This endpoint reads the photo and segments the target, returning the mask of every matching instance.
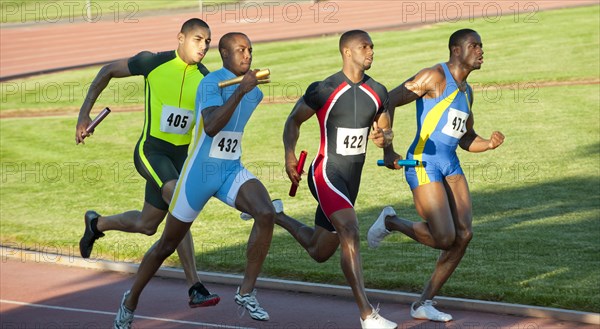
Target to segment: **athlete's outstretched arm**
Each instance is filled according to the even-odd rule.
[[[421,97],[424,93],[418,88],[419,84],[414,81],[418,78],[422,80],[423,70],[416,75],[410,78],[389,92],[389,102],[387,110],[389,117],[390,128],[392,127],[395,113],[395,108],[409,103]],[[384,163],[387,168],[397,170],[403,168],[397,164],[397,160],[402,159],[402,156],[395,152],[392,141],[390,144],[384,147],[383,153]]]
[[[481,137],[475,132],[474,127],[474,120],[472,108],[473,98],[470,99],[471,105],[471,112],[467,121],[466,126],[467,132],[462,137],[459,142],[460,147],[465,150],[471,152],[476,153],[494,149],[501,145],[504,141],[505,136],[501,132],[497,131],[492,132],[490,139],[485,139]],[[470,94],[472,95],[472,91]]]
[[[317,112],[314,110],[305,103],[302,96],[297,102],[292,110],[285,123],[283,135],[283,140],[285,152],[286,171],[290,180],[294,185],[298,185],[301,178],[301,175],[297,173],[296,169],[298,161],[295,153],[295,149],[300,133],[300,126]]]
[[[226,125],[245,94],[249,92],[257,86],[259,82],[256,76],[257,70],[250,70],[245,73],[243,80],[224,104],[220,106],[214,106],[203,109],[201,113],[203,118],[204,130],[210,137],[215,136]]]
[[[400,85],[389,92],[389,106],[388,111],[393,120],[393,111],[396,107],[405,105],[414,101],[419,98],[436,91],[436,84],[438,84],[444,79],[444,75],[440,73],[438,69],[434,65],[434,67],[424,69],[420,71],[415,75],[404,82]]]
[[[131,76],[131,74],[128,65],[128,59],[123,59],[103,66],[91,84],[85,99],[80,109],[78,120],[76,127],[76,144],[83,143],[84,137],[87,134],[86,129],[91,122],[90,113],[97,99],[104,89],[105,89],[112,78],[119,78]]]
[[[408,79],[398,86],[389,92],[389,106],[388,110],[393,121],[393,114],[396,107],[404,105],[416,100],[420,97],[419,92],[418,85],[414,82],[418,75],[416,75]]]
[[[390,117],[390,127],[393,127],[394,116],[396,107],[408,104],[424,96],[428,95],[432,97],[436,97],[438,92],[437,88],[445,77],[435,65],[434,67],[423,69],[414,76],[408,79],[400,85],[389,92],[389,105],[387,109]],[[397,165],[396,161],[403,158],[396,153],[392,143],[384,148],[384,162],[387,168],[392,169],[400,169],[401,167]]]

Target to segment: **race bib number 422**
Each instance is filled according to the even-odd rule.
[[[470,114],[451,108],[450,108],[448,112],[448,119],[446,124],[443,128],[441,132],[449,136],[459,139],[466,133],[466,122]]]
[[[161,118],[160,127],[161,132],[167,133],[178,134],[182,135],[187,134],[190,129],[194,123],[194,112],[189,110],[183,109],[173,106],[167,105],[163,105],[162,110]]]
[[[210,157],[228,160],[236,160],[240,158],[241,154],[241,143],[242,133],[240,132],[222,131],[213,137],[213,139],[209,155]]]
[[[355,155],[364,154],[366,151],[367,138],[369,131],[369,126],[364,128],[337,128],[337,134],[336,153],[344,156],[349,155]]]

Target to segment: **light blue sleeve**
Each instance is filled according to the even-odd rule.
[[[198,87],[196,97],[196,104],[195,109],[198,114],[206,108],[216,106],[220,106],[224,104],[222,89],[218,87],[218,82],[223,79],[219,78],[218,70],[209,74],[203,78]]]
[[[259,103],[263,100],[264,94],[258,87],[256,87],[258,90],[259,96],[258,103]]]

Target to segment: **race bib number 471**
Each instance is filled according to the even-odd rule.
[[[470,114],[451,108],[450,108],[448,112],[448,119],[446,124],[443,128],[441,132],[449,136],[459,139],[466,133],[466,122]]]
[[[183,109],[174,106],[164,105],[163,104],[161,117],[160,128],[161,132],[176,134],[180,134],[182,135],[187,134],[190,129],[194,124],[194,112],[189,110]]]
[[[369,131],[369,126],[364,128],[337,128],[337,134],[336,153],[344,156],[349,155],[355,155],[364,154],[366,150],[367,139]]]
[[[213,139],[209,155],[210,157],[228,160],[236,160],[240,158],[241,154],[241,143],[242,133],[240,132],[222,131],[213,137]]]

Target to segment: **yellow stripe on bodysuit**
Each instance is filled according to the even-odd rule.
[[[444,112],[454,100],[459,90],[457,89],[453,93],[435,105],[426,116],[421,127],[419,141],[416,146],[414,152],[414,159],[420,162],[419,166],[415,167],[419,186],[430,182],[429,178],[425,170],[422,160],[423,153],[426,143],[438,124]]]
[[[147,138],[147,134],[149,129],[148,126],[150,122],[151,103],[148,95],[150,92],[150,87],[148,82],[146,78],[146,84],[145,88],[146,92],[145,99],[146,102],[145,107],[146,107],[145,116],[144,126],[143,130],[142,137],[139,143],[138,154],[141,160],[151,176],[160,188],[162,188],[163,183],[162,181],[149,162],[143,150],[144,144]]]

